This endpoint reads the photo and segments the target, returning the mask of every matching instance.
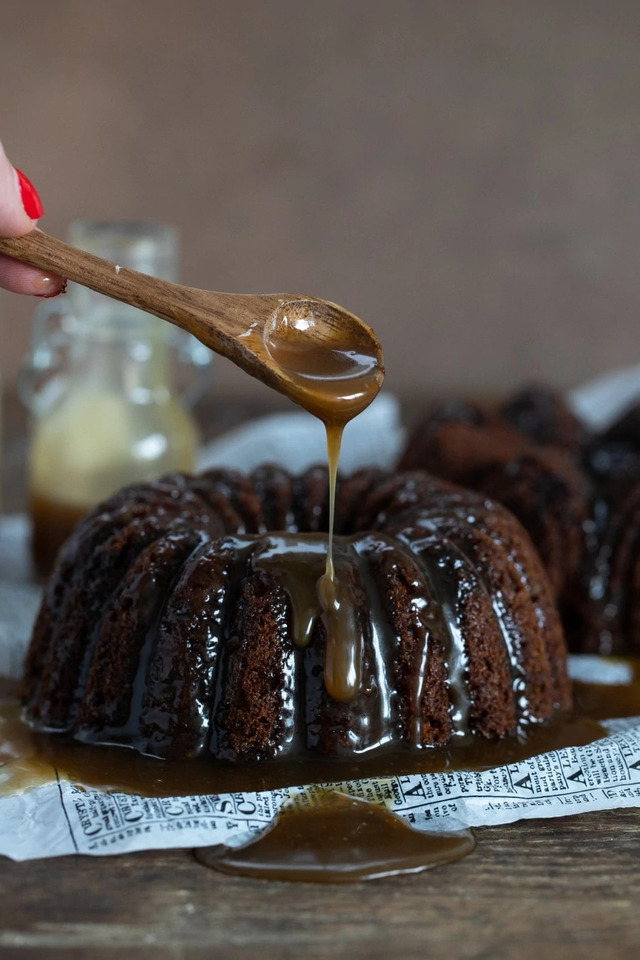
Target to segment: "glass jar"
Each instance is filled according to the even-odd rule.
[[[169,471],[194,469],[199,432],[187,405],[195,400],[209,380],[211,352],[191,336],[159,319],[75,284],[69,284],[67,297],[41,303],[34,317],[31,346],[19,378],[20,395],[34,417],[29,459],[29,500],[32,519],[32,552],[37,571],[47,573],[60,546],[80,517],[91,507],[127,483],[152,479]],[[78,222],[71,225],[68,236],[71,244],[123,266],[169,280],[176,280],[177,232],[170,226],[150,223]],[[176,362],[188,370],[188,386],[179,396],[175,384]]]

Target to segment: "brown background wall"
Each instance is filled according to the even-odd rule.
[[[0,17],[1,136],[12,160],[34,180],[46,206],[42,227],[61,236],[73,217],[152,218],[176,222],[183,230],[182,280],[193,285],[229,290],[309,292],[341,302],[373,325],[384,343],[391,389],[448,388],[487,389],[540,377],[565,386],[603,369],[639,360],[640,252],[640,13],[636,0],[331,0],[310,4],[294,0],[110,0],[106,2],[25,0],[3,5]],[[0,369],[11,380],[25,346],[32,302],[0,294]],[[217,391],[241,393],[251,385],[239,371],[219,361]]]

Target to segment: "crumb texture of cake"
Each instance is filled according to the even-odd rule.
[[[399,469],[421,469],[483,493],[507,507],[527,530],[541,557],[562,616],[569,648],[577,652],[640,655],[640,406],[627,410],[615,424],[599,434],[592,433],[574,417],[559,394],[541,387],[528,388],[501,405],[480,406],[456,400],[427,405],[399,462]]]
[[[357,652],[358,689],[347,701],[331,698],[324,680],[327,627],[315,589],[326,560],[329,489],[326,469],[318,466],[297,477],[267,465],[246,476],[218,469],[199,476],[174,475],[125,489],[86,515],[62,550],[44,596],[27,657],[24,686],[27,715],[34,726],[94,743],[123,744],[159,758],[210,756],[231,761],[285,759],[315,755],[344,758],[394,749],[420,750],[474,735],[491,739],[521,732],[571,705],[564,638],[543,567],[523,528],[502,505],[421,472],[394,474],[369,469],[338,480],[334,566],[349,599]]]

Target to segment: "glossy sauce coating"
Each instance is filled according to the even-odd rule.
[[[11,693],[6,685],[0,700],[0,766],[3,774],[0,784],[0,796],[24,792],[52,780],[52,767],[71,782],[91,788],[161,797],[278,789],[287,786],[344,781],[345,761],[308,757],[261,763],[228,763],[208,758],[166,761],[142,755],[133,749],[84,743],[69,737],[35,731],[25,720],[14,688]],[[594,720],[576,713],[532,728],[525,740],[512,736],[494,742],[471,736],[452,745],[416,753],[396,749],[357,759],[348,765],[349,779],[438,772],[449,769],[487,769],[503,764],[515,763],[534,755],[568,746],[584,745],[604,736],[606,731]],[[629,693],[625,706],[633,715],[640,714],[640,687]],[[627,715],[614,700],[607,698],[600,711],[609,715]],[[595,697],[599,693],[590,685],[580,685]]]
[[[268,832],[239,850],[204,848],[195,852],[201,863],[214,869],[260,878],[322,882],[345,882],[419,871],[467,856],[476,844],[470,831],[447,835],[425,834],[414,830],[401,819],[383,808],[327,790],[315,807],[299,806],[282,811]],[[265,790],[309,783],[329,783],[344,779],[344,764],[318,761],[233,765],[200,760],[167,762],[139,755],[136,751],[113,747],[90,746],[59,736],[34,732],[24,721],[16,697],[6,686],[0,704],[0,796],[23,792],[51,781],[55,770],[63,779],[91,788],[153,796],[171,796]],[[351,779],[459,769],[484,769],[518,761],[546,751],[589,743],[605,734],[602,728],[588,717],[574,715],[533,729],[525,742],[512,737],[494,743],[474,738],[447,748],[433,749],[420,755],[395,753],[355,763],[348,769]],[[599,687],[580,683],[582,694],[598,701],[598,714],[640,713],[640,685],[636,679],[629,687]]]

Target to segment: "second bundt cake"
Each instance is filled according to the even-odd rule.
[[[399,469],[422,469],[477,490],[507,506],[524,526],[540,554],[561,612],[569,647],[576,652],[640,654],[640,407],[633,408],[601,434],[591,434],[570,412],[559,395],[538,387],[527,389],[502,405],[481,407],[459,401],[427,405],[399,463]]]
[[[322,675],[326,633],[315,586],[324,569],[328,502],[327,471],[317,467],[298,477],[268,466],[246,477],[222,469],[197,477],[178,475],[123,490],[87,515],[64,547],[44,597],[27,660],[25,694],[28,716],[37,728],[65,732],[87,742],[124,744],[158,757],[212,756],[230,760],[262,760],[309,754],[348,757],[379,750],[432,748],[471,733],[492,739],[521,731],[571,704],[563,636],[541,564],[525,533],[508,511],[478,495],[424,475],[363,471],[338,482],[335,563],[338,579],[347,586],[357,636],[359,684],[348,701],[330,696]]]
[[[555,597],[559,598],[575,577],[584,556],[584,525],[590,514],[591,487],[573,453],[583,433],[567,410],[562,416],[560,399],[550,394],[544,402],[542,389],[530,389],[518,395],[502,407],[492,406],[484,407],[460,401],[428,405],[413,432],[398,465],[400,470],[423,469],[437,476],[481,492],[506,506],[527,530],[542,559]],[[538,444],[533,438],[544,437],[544,445]]]

